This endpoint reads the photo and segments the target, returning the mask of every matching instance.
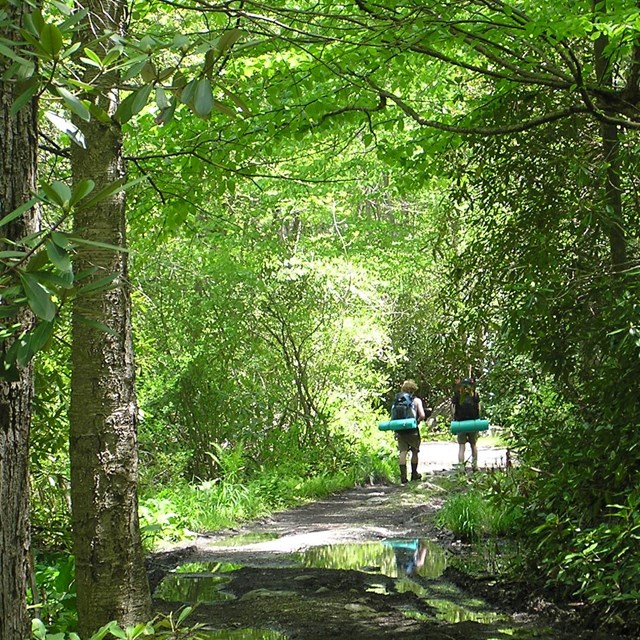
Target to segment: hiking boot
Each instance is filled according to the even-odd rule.
[[[417,464],[412,464],[411,467],[412,470],[411,475],[411,481],[418,481],[422,479],[421,475],[417,471]]]
[[[404,466],[400,465],[400,470],[401,482],[402,484],[406,484],[408,482],[406,465]]]

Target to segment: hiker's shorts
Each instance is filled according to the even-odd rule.
[[[479,434],[478,430],[473,432],[461,433],[457,434],[457,440],[458,444],[464,445],[468,442],[472,445],[476,445],[478,438]]]
[[[411,452],[419,453],[421,441],[420,431],[411,429],[413,430],[396,431],[397,444],[399,452],[403,452],[413,451]]]

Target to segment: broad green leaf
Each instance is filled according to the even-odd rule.
[[[196,115],[203,118],[211,114],[214,104],[212,89],[210,80],[207,78],[201,78],[197,83],[194,95],[194,103],[193,105]]]
[[[242,30],[234,28],[222,35],[218,42],[218,48],[221,53],[224,53],[230,49],[238,40],[243,34]]]
[[[55,326],[53,322],[40,322],[31,332],[31,349],[33,353],[37,353],[45,347],[50,340],[53,334],[54,326]]]
[[[45,22],[41,12],[39,9],[35,9],[30,15],[31,23],[33,24],[36,31],[35,34],[39,35],[44,27],[45,26]]]
[[[115,47],[108,51],[102,61],[103,67],[107,68],[121,56],[122,52],[120,48]]]
[[[148,84],[130,94],[122,101],[117,110],[115,115],[119,122],[123,124],[127,122],[135,115],[141,111],[147,103],[151,92],[153,88],[153,84]]]
[[[94,190],[95,186],[95,181],[88,179],[83,179],[78,183],[73,191],[69,204],[73,206],[79,201],[85,197]]]
[[[61,271],[67,273],[71,271],[72,267],[71,259],[67,252],[52,241],[48,241],[46,244],[46,252],[53,265]]]
[[[51,184],[45,183],[41,183],[41,190],[48,196],[50,200],[66,210],[68,209],[71,198],[71,190],[68,185],[59,181],[55,181]]]
[[[5,251],[0,251],[0,259],[11,258],[22,258],[26,257],[27,253],[20,251],[13,251],[7,250]]]
[[[135,97],[133,103],[132,110],[134,115],[140,112],[146,105],[148,103],[151,92],[153,89],[153,84],[149,83],[134,93]]]
[[[186,84],[182,90],[180,96],[181,101],[185,104],[191,104],[192,100],[193,100],[198,81],[195,78]],[[175,77],[174,80],[175,83]]]
[[[91,117],[89,109],[85,106],[79,98],[63,87],[56,87],[57,92],[63,99],[68,108],[80,118],[86,121],[90,121]]]
[[[58,57],[63,45],[63,38],[60,29],[55,25],[47,23],[45,24],[40,33],[40,42],[43,49],[54,59],[58,59]]]
[[[104,200],[110,196],[124,188],[125,178],[121,178],[103,188],[92,196],[91,198],[80,203],[77,208],[80,209],[87,209]]]
[[[36,316],[46,321],[51,321],[55,318],[57,310],[48,291],[41,285],[36,276],[30,273],[21,272],[20,277],[27,299],[29,306]]]
[[[71,243],[65,234],[60,232],[54,231],[51,234],[51,240],[60,247],[64,249],[68,249],[71,247]]]

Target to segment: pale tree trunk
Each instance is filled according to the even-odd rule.
[[[151,605],[138,521],[136,405],[130,311],[131,307],[126,252],[83,246],[79,251],[76,266],[77,271],[96,267],[95,280],[110,274],[118,274],[113,287],[78,299],[73,309],[72,378],[70,425],[71,491],[79,632],[83,638],[112,619],[127,625],[149,620]],[[86,150],[76,146],[71,154],[74,183],[88,177],[96,183],[96,191],[125,175],[121,129],[114,121],[107,125],[95,119],[79,124],[85,136]],[[125,200],[120,192],[90,209],[75,213],[74,234],[85,239],[126,247]],[[119,32],[124,3],[92,0],[83,4],[89,11],[90,26],[80,36],[89,39],[106,31]],[[118,104],[117,89],[105,89],[95,101],[106,112],[112,116]],[[96,327],[96,322],[109,328],[109,333]],[[109,78],[114,88],[118,78]]]
[[[24,640],[30,636],[30,623],[26,608],[27,562],[30,543],[29,528],[29,491],[28,472],[32,390],[32,369],[30,365],[20,370],[14,381],[0,380],[0,639],[5,640]],[[9,111],[20,90],[8,79],[0,84],[0,218],[28,200],[34,193],[36,182],[37,133],[36,117],[37,107],[35,101],[29,102],[15,117]],[[18,240],[37,229],[37,213],[33,210],[1,230],[1,235],[10,240]],[[16,8],[9,4],[4,7],[13,22],[20,24],[26,7]],[[18,319],[24,328],[32,326],[33,316],[25,311]],[[0,57],[0,78],[4,77],[8,60]],[[10,344],[6,341],[0,343],[0,354],[4,355]],[[12,34],[0,30],[0,37],[11,38]],[[0,243],[0,248],[12,248]]]
[[[605,210],[602,216],[602,226],[609,240],[611,263],[613,271],[620,271],[624,269],[627,263],[627,244],[624,223],[624,214],[620,181],[621,168],[619,154],[619,130],[617,125],[604,121],[601,125],[602,155],[605,166],[604,177],[604,196],[603,201]],[[599,83],[603,88],[613,89],[612,70],[609,57],[606,52],[609,41],[607,37],[603,35],[594,41],[594,63],[596,75]],[[638,79],[637,69],[629,75],[627,90],[631,95],[637,96],[638,89],[637,85]],[[605,6],[594,1],[591,8],[596,14],[605,12]],[[633,58],[633,65],[638,65],[638,50],[636,45]],[[601,106],[606,113],[607,102],[603,100]],[[616,116],[614,111],[610,116]]]

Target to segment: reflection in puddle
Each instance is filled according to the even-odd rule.
[[[230,572],[242,568],[243,565],[235,563],[223,562],[192,562],[188,563],[185,563],[175,568],[175,573],[201,574]]]
[[[217,541],[211,544],[212,547],[231,547],[244,546],[278,539],[281,535],[271,532],[266,532],[264,533],[251,533],[241,534]]]
[[[447,555],[444,549],[428,540],[416,539],[388,539],[383,541],[352,544],[337,544],[310,548],[291,557],[303,567],[342,570],[354,570],[395,579],[394,586],[370,583],[368,593],[413,593],[435,610],[435,618],[451,624],[468,621],[496,625],[511,620],[508,616],[494,612],[482,601],[469,598],[453,584],[440,580],[447,565]],[[224,591],[224,587],[232,580],[233,572],[244,565],[222,562],[185,563],[166,576],[154,593],[154,597],[170,601],[215,603],[235,598]],[[285,637],[270,630],[248,629],[233,631],[210,631],[205,637],[210,640],[279,640]],[[244,545],[253,542],[277,538],[277,534],[269,535],[261,534],[257,536],[242,535],[226,541],[226,546]],[[405,616],[417,619],[434,619],[422,612],[410,608],[402,611]]]
[[[408,575],[434,579],[441,576],[446,566],[446,557],[443,549],[427,540],[398,540],[352,544],[340,544],[309,548],[303,552],[294,555],[304,567],[317,568],[340,569],[346,570],[351,569],[375,574],[380,573],[389,577],[396,578]]]
[[[275,631],[266,629],[242,629],[238,630],[199,631],[198,636],[204,640],[286,640],[286,636]]]
[[[228,575],[187,575],[175,573],[165,577],[154,592],[154,597],[162,600],[192,603],[200,602],[205,603],[211,603],[234,599],[234,595],[220,591],[232,578]]]
[[[473,621],[485,624],[490,624],[511,619],[506,615],[491,611],[467,607],[447,600],[426,598],[427,603],[432,606],[437,610],[437,618],[452,624],[460,622]],[[479,606],[487,606],[480,603]]]

